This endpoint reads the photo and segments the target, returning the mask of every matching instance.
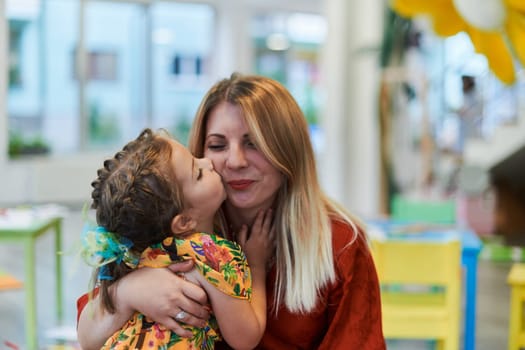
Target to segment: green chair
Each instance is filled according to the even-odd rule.
[[[392,219],[399,221],[416,222],[443,224],[452,224],[456,223],[456,204],[454,200],[443,200],[413,199],[399,195],[397,195],[392,198],[391,215]]]

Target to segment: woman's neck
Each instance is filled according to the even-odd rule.
[[[232,207],[225,203],[224,210],[225,216],[230,229],[233,233],[237,233],[243,225],[251,226],[261,208],[252,208],[243,209]]]

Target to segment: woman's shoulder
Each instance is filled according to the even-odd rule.
[[[365,236],[364,230],[360,222],[349,222],[341,218],[337,218],[333,217],[331,219],[332,241],[333,239],[334,246],[345,245],[350,241],[351,242],[355,241],[358,237],[364,238]]]
[[[369,250],[365,232],[364,229],[359,222],[348,222],[339,218],[331,218],[332,237],[332,241],[334,256],[337,258],[343,255],[354,254],[359,251],[364,252],[368,255]]]
[[[377,285],[377,275],[374,264],[372,255],[366,235],[365,229],[358,223],[352,224],[342,221],[332,220],[332,236],[334,260],[335,267],[339,283],[344,283],[351,280],[358,281],[367,281]]]

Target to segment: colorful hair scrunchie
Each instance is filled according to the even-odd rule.
[[[98,280],[111,280],[114,278],[108,275],[107,270],[107,264],[113,262],[119,263],[123,262],[128,266],[132,268],[137,267],[140,258],[129,249],[134,245],[130,240],[124,237],[118,237],[113,233],[107,231],[104,227],[100,226],[94,227],[88,224],[85,224],[81,237],[82,247],[81,255],[89,266],[99,267]]]

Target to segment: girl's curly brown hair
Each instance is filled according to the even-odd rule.
[[[150,245],[158,243],[171,234],[171,220],[183,210],[183,196],[182,189],[178,186],[171,160],[172,149],[167,137],[167,133],[160,132],[156,133],[149,128],[142,131],[138,137],[124,146],[113,158],[104,161],[104,166],[97,171],[98,177],[90,184],[93,188],[91,196],[93,201],[91,207],[96,210],[96,216],[97,224],[118,236],[125,237],[133,242],[133,251],[138,254]],[[123,263],[112,262],[108,264],[105,273],[110,275],[113,279],[99,281],[101,295],[104,307],[111,313],[115,313],[115,305],[107,287],[132,270]]]

